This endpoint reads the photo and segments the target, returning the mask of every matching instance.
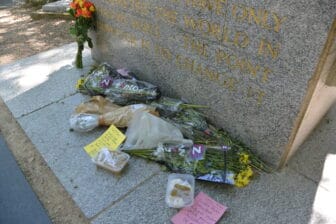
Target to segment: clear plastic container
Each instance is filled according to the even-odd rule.
[[[128,162],[130,158],[130,156],[126,153],[119,151],[110,151],[106,148],[103,148],[92,160],[96,165],[100,167],[108,170],[115,174],[120,174],[121,172]]]
[[[181,208],[185,207],[190,206],[193,204],[194,198],[194,194],[195,180],[194,176],[187,174],[170,174],[168,177],[167,189],[166,194],[165,200],[168,206],[170,207],[177,208]]]

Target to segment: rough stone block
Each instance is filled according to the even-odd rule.
[[[299,144],[293,141],[302,135],[300,128],[312,115],[307,113],[309,107],[320,108],[309,104],[318,79],[325,75],[322,71],[327,70],[326,66],[335,36],[336,22],[332,26],[336,13],[336,7],[333,0],[318,2],[313,0],[305,1],[296,1],[274,0],[265,2],[240,0],[236,1],[223,0],[196,1],[192,0],[184,1],[156,1],[146,0],[142,1],[94,0],[97,10],[97,30],[91,33],[94,39],[93,57],[99,61],[107,61],[117,67],[127,67],[138,74],[142,79],[152,82],[160,87],[164,95],[183,98],[192,103],[207,105],[211,108],[206,112],[211,121],[219,125],[254,149],[265,159],[275,165],[286,161]],[[325,111],[320,111],[312,120],[318,120]]]

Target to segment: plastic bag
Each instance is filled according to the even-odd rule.
[[[85,78],[84,82],[81,86],[80,91],[87,94],[92,95],[104,95],[112,100],[116,103],[124,105],[129,104],[135,101],[146,102],[144,101],[157,99],[160,95],[159,88],[147,82],[140,81],[131,76],[129,72],[125,71],[119,70],[121,73],[118,72],[106,63],[103,63],[95,69]]]
[[[193,144],[191,140],[184,139],[182,134],[180,130],[176,127],[160,118],[148,113],[144,112],[140,112],[135,114],[128,127],[126,134],[127,138],[122,150],[133,149],[145,149],[154,148],[161,142],[174,142],[189,143]]]
[[[90,100],[84,103],[83,103],[76,107],[75,112],[78,113],[98,114],[104,114],[115,110],[120,108],[121,107],[117,105],[112,103],[112,101],[101,96],[93,96]]]
[[[249,178],[249,177],[245,170],[247,164],[241,164],[241,157],[229,147],[224,145],[220,146],[208,146],[200,144],[186,143],[172,143],[162,142],[164,143],[159,143],[156,149],[144,149],[140,150],[136,149],[130,150],[126,150],[128,154],[157,162],[166,166],[168,170],[178,173],[191,174],[197,179],[220,183],[224,183],[234,185],[235,183],[235,175],[242,171],[244,177]]]
[[[176,99],[171,98],[162,96],[157,100],[152,102],[151,105],[156,107],[159,111],[162,116],[167,117],[181,110],[180,105],[183,104],[183,101]]]
[[[69,120],[70,126],[71,129],[78,132],[86,132],[90,131],[99,126],[99,115],[91,114],[75,114],[71,116]]]
[[[150,112],[155,114],[155,108],[152,107],[144,104],[135,104],[133,105],[125,106],[115,110],[102,115],[101,114],[100,121],[100,125],[109,125],[113,124],[117,127],[124,128],[122,127],[127,127],[130,122],[133,118],[135,114],[136,113],[142,111]]]
[[[192,128],[200,131],[204,131],[208,129],[208,125],[205,118],[204,117],[201,113],[193,109],[185,109],[180,112],[177,113],[176,116],[172,117],[171,120],[176,123],[181,125],[188,126],[192,127]]]
[[[135,105],[124,106],[109,112],[101,115],[91,114],[84,114],[86,113],[76,114],[72,115],[70,119],[70,127],[75,131],[82,132],[86,132],[90,131],[99,126],[105,126],[114,125],[120,128],[127,127],[129,122],[131,121],[135,113],[139,111],[146,111],[150,112],[155,113],[155,108],[144,104],[133,104]]]

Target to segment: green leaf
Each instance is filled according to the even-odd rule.
[[[77,34],[76,28],[72,26],[71,28],[70,26],[70,34],[74,36],[78,35]]]

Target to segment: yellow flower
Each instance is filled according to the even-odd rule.
[[[251,167],[248,166],[247,169],[244,170],[237,174],[235,178],[235,186],[238,187],[244,187],[248,185],[253,174],[253,171],[252,171]]]
[[[78,0],[78,3],[81,8],[83,8],[84,4],[84,1],[82,0]]]
[[[246,176],[248,177],[252,177],[253,175],[253,171],[249,165],[248,167],[245,171]]]
[[[95,7],[92,5],[91,7],[90,5],[89,11],[94,12],[95,11]]]
[[[76,89],[78,90],[82,87],[84,83],[84,79],[82,78],[78,80],[76,84]]]
[[[241,153],[240,155],[239,153],[240,157],[239,159],[240,163],[245,164],[249,164],[250,163],[249,156],[249,155],[245,153]]]

